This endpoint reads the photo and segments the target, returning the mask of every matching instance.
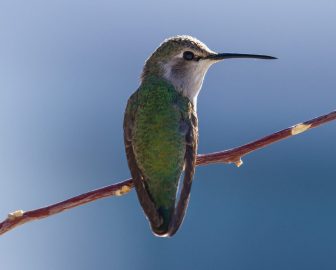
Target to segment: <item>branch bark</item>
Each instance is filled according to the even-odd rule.
[[[132,179],[127,179],[127,180],[85,193],[57,203],[41,208],[29,211],[18,210],[9,214],[8,215],[7,219],[0,223],[0,236],[18,226],[28,222],[41,219],[96,200],[110,196],[120,196],[126,194],[134,187]],[[215,163],[234,163],[239,167],[242,163],[241,158],[246,155],[254,151],[279,141],[298,134],[326,123],[336,120],[336,111],[332,111],[332,112],[282,130],[257,140],[229,150],[207,154],[201,154],[197,156],[197,166]]]

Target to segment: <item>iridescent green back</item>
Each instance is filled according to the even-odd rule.
[[[168,226],[175,206],[178,184],[184,164],[186,149],[186,137],[189,127],[188,123],[193,108],[191,102],[176,91],[173,86],[166,81],[155,77],[149,77],[143,82],[141,86],[131,97],[125,112],[133,116],[132,131],[132,140],[133,150],[137,166],[140,171],[149,194],[163,218],[165,227]]]

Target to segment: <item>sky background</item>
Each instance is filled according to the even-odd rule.
[[[212,67],[207,74],[198,101],[200,138],[199,153],[228,149],[335,109],[336,99],[335,65],[336,59],[336,4],[335,0],[229,1],[145,1],[81,0],[37,1],[0,0],[0,216],[3,220],[9,212],[19,209],[28,210],[44,206],[130,177],[124,152],[122,124],[125,105],[130,94],[137,89],[143,62],[166,37],[178,34],[188,34],[197,37],[215,51],[226,52],[269,54],[279,58],[276,62],[244,59],[228,60]],[[128,269],[224,269],[231,270],[336,269],[336,197],[335,144],[336,124],[331,123],[248,155],[239,169],[232,165],[212,165],[197,168],[188,211],[183,225],[172,239],[161,239],[153,236],[133,191],[126,196],[106,198],[46,219],[24,225],[0,237],[0,267],[7,270]]]

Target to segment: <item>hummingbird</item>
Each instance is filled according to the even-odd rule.
[[[198,143],[198,134],[197,99],[206,73],[213,64],[227,59],[238,58],[275,59],[275,57],[264,55],[229,53],[218,53],[211,50],[203,43],[194,37],[184,35],[169,38],[163,41],[159,46],[145,62],[141,76],[141,83],[138,89],[129,97],[125,112],[123,125],[125,149],[129,167],[140,204],[149,222],[154,235],[162,237],[171,237],[177,232],[184,218],[189,201],[193,177],[195,171]],[[180,180],[182,176],[180,195],[177,201]]]

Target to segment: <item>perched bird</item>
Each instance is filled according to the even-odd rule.
[[[149,221],[154,234],[162,237],[174,235],[183,221],[188,204],[195,167],[198,142],[198,121],[196,112],[197,100],[205,74],[211,65],[225,59],[235,58],[277,59],[273,56],[229,53],[217,53],[211,50],[202,42],[190,36],[177,36],[165,40],[146,61],[142,73],[140,86],[130,97],[127,104],[124,120],[124,140],[128,163],[140,203]],[[179,180],[184,170],[184,177],[179,199],[176,205]]]

